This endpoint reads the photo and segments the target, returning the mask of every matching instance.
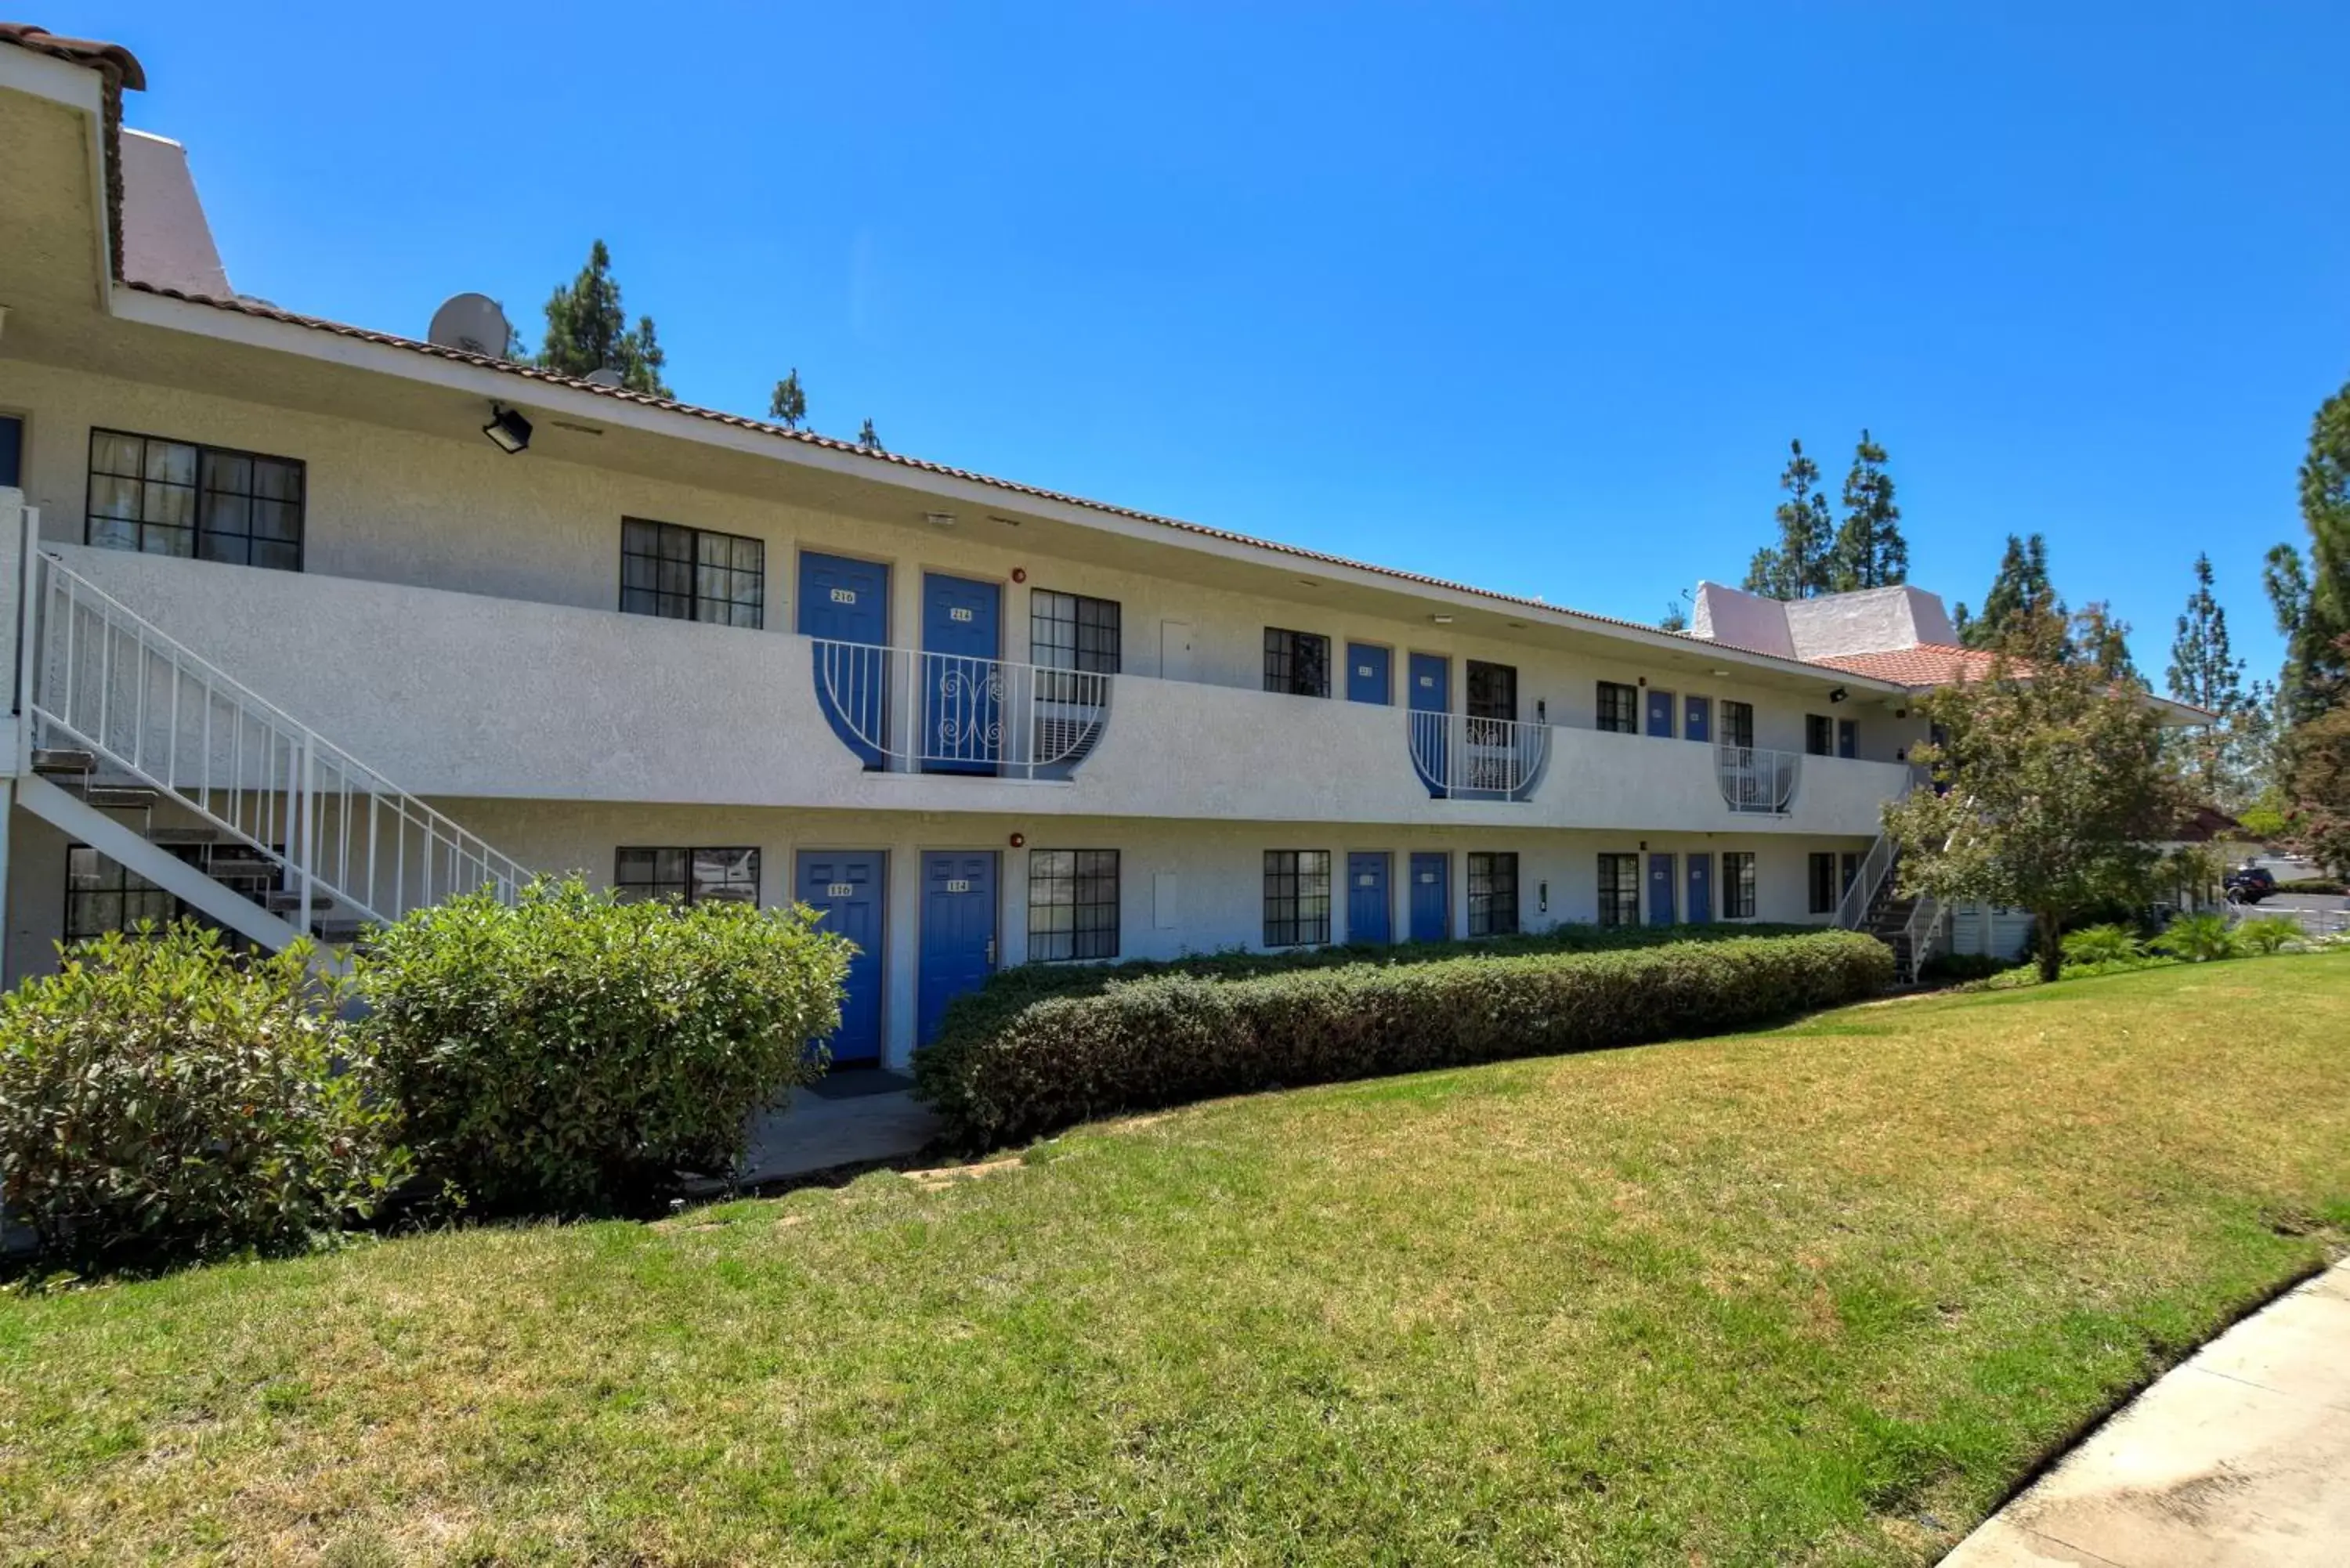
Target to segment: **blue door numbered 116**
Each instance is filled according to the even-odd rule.
[[[921,659],[921,733],[917,753],[926,773],[994,774],[1003,753],[1003,722],[1000,657],[1000,589],[997,584],[938,574],[924,575],[923,650]]]
[[[840,1028],[828,1039],[833,1068],[879,1065],[882,1054],[882,1018],[885,856],[881,851],[803,851],[797,857],[795,897],[823,916],[818,929],[846,937],[857,946],[849,962],[842,1004]]]

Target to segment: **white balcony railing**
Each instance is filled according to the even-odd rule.
[[[1415,769],[1434,797],[1522,801],[1529,799],[1549,757],[1549,725],[1451,713],[1416,711],[1408,713],[1409,751]]]
[[[994,659],[811,639],[816,693],[825,716],[841,740],[872,771],[965,774],[1027,780],[1066,779],[1094,748],[1107,725],[1113,678],[1107,674],[1060,670]]]
[[[1798,753],[1725,744],[1716,749],[1717,774],[1722,794],[1733,814],[1784,815],[1790,810],[1798,783],[1802,757]]]

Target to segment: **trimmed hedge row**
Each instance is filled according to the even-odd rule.
[[[1464,956],[1419,963],[1359,962],[1228,978],[1165,972],[1130,980],[1108,971],[1090,992],[1035,993],[1018,971],[951,1007],[937,1041],[915,1057],[916,1093],[947,1118],[950,1137],[984,1146],[1031,1137],[1090,1117],[1225,1095],[1721,1032],[1881,993],[1894,980],[1890,950],[1864,933],[1809,930],[1803,935],[1697,940],[1615,951]]]

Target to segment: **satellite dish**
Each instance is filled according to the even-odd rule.
[[[606,366],[588,372],[584,379],[591,385],[619,389],[624,386],[624,372]]]
[[[450,296],[434,313],[428,332],[428,340],[435,345],[469,353],[501,358],[505,356],[510,339],[510,327],[500,306],[483,294],[469,292]]]

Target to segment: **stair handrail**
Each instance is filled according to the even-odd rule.
[[[1910,972],[1908,978],[1913,983],[1932,954],[1930,949],[1940,929],[1940,910],[1939,901],[1922,893],[1916,900],[1904,932]]]
[[[315,885],[379,924],[432,898],[432,854],[445,843],[452,872],[440,891],[472,891],[453,887],[469,865],[480,867],[479,882],[510,903],[536,874],[393,782],[192,649],[68,564],[57,552],[37,546],[37,514],[27,508],[20,683],[24,746],[28,761],[35,721],[55,727],[303,878],[304,912],[310,908]],[[45,701],[50,669],[44,639],[50,629],[51,601],[61,580],[65,587],[65,664],[70,682],[74,611],[87,605],[105,627],[126,629],[144,653],[168,660],[173,674],[192,677],[204,691],[277,732],[288,743],[287,775],[281,784],[290,805],[281,822],[273,806],[264,821],[290,830],[283,851],[242,821],[215,810],[208,797],[223,790],[243,792],[243,757],[236,758],[237,779],[224,787],[207,778],[193,797],[176,777],[177,737],[161,777],[146,764],[143,680],[138,732],[129,756],[103,732],[107,692],[101,691],[98,734],[76,722],[69,683],[63,712]],[[345,839],[340,877],[322,874],[317,841],[325,801],[315,786],[321,763],[342,781],[338,793],[347,807],[356,796],[390,807],[402,836],[412,824],[423,836],[420,899],[405,900],[405,863],[394,867],[401,908],[384,910],[349,887],[349,813],[338,819]],[[365,870],[374,876],[373,843]],[[274,748],[261,766],[276,766]]]
[[[1844,891],[1835,911],[1835,923],[1842,929],[1856,929],[1866,924],[1877,906],[1877,897],[1893,870],[1898,850],[1890,835],[1881,831],[1861,863],[1851,884]]]

